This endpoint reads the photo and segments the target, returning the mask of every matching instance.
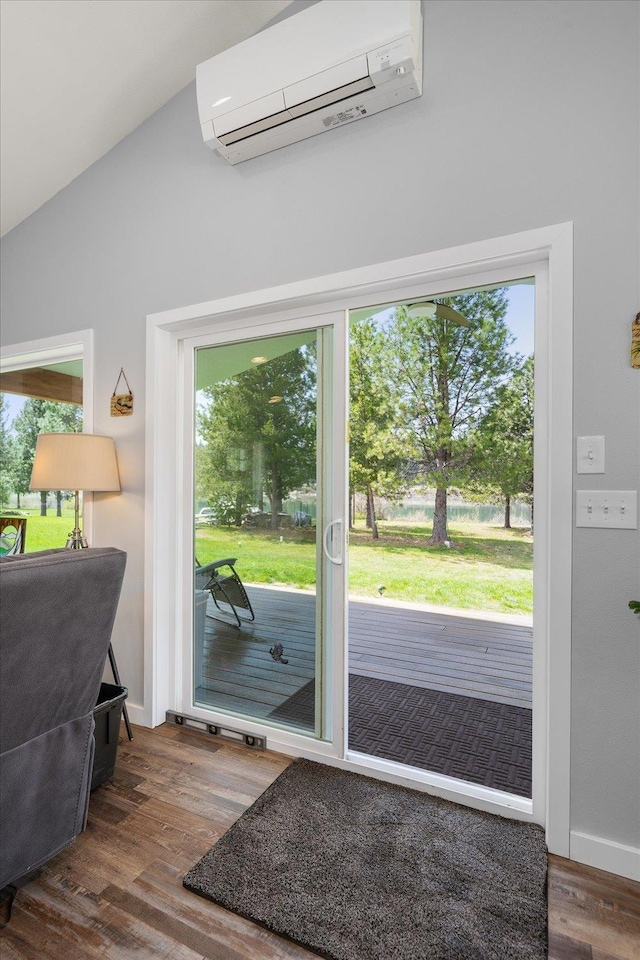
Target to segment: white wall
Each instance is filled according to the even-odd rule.
[[[236,167],[228,166],[201,143],[193,84],[4,239],[2,265],[2,341],[7,344],[89,327],[96,329],[95,430],[116,436],[125,495],[97,505],[95,541],[122,547],[129,552],[128,575],[114,640],[120,667],[134,703],[142,701],[145,314],[242,292],[570,220],[575,222],[575,433],[606,436],[607,473],[589,479],[589,486],[631,490],[639,487],[640,373],[629,366],[629,324],[639,308],[639,6],[636,0],[425,0],[425,94],[420,100]],[[574,540],[572,748],[572,829],[640,848],[640,642],[627,600],[640,596],[638,532],[577,531]],[[132,418],[109,419],[109,399],[122,364],[136,399]]]

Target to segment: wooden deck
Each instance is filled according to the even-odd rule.
[[[351,600],[349,610],[349,669],[350,673],[525,707],[531,707],[532,628],[521,624],[438,612],[369,601]],[[201,680],[197,687],[197,701],[237,713],[265,718],[315,676],[315,598],[314,594],[251,585],[247,587],[255,613],[255,621],[238,628],[207,616],[203,651]],[[269,652],[274,643],[282,643],[285,663],[275,662]],[[212,601],[208,603],[208,614],[217,613]]]

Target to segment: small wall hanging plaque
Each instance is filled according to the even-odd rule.
[[[110,415],[113,417],[128,416],[133,414],[133,397],[125,374],[122,367],[111,398]],[[124,379],[128,392],[123,394],[117,394],[118,386],[122,377]]]
[[[635,320],[632,324],[631,363],[632,367],[636,368],[640,368],[640,311],[636,316]]]

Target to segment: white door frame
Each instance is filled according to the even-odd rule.
[[[216,330],[220,335],[250,329],[252,335],[271,322],[299,327],[302,318],[385,303],[528,276],[537,271],[536,392],[536,508],[537,571],[534,628],[543,631],[534,662],[534,722],[534,796],[531,802],[427,772],[415,782],[391,764],[363,764],[347,758],[344,741],[327,750],[313,741],[302,744],[269,732],[269,745],[292,755],[303,755],[406,784],[483,809],[545,824],[549,851],[565,857],[569,855],[571,642],[573,224],[566,223],[298,282],[151,315],[147,318],[146,553],[145,666],[145,720],[150,726],[164,722],[166,709],[174,709],[176,644],[182,630],[177,598],[185,585],[175,581],[180,529],[175,522],[184,501],[182,470],[183,416],[177,398],[184,396],[180,358],[183,339]]]

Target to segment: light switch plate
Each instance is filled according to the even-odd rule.
[[[577,437],[576,444],[576,470],[578,474],[586,474],[605,473],[605,461],[604,436],[590,436],[588,437]]]
[[[609,491],[579,490],[576,494],[576,526],[581,527],[607,528],[618,529],[637,529],[637,491]]]

